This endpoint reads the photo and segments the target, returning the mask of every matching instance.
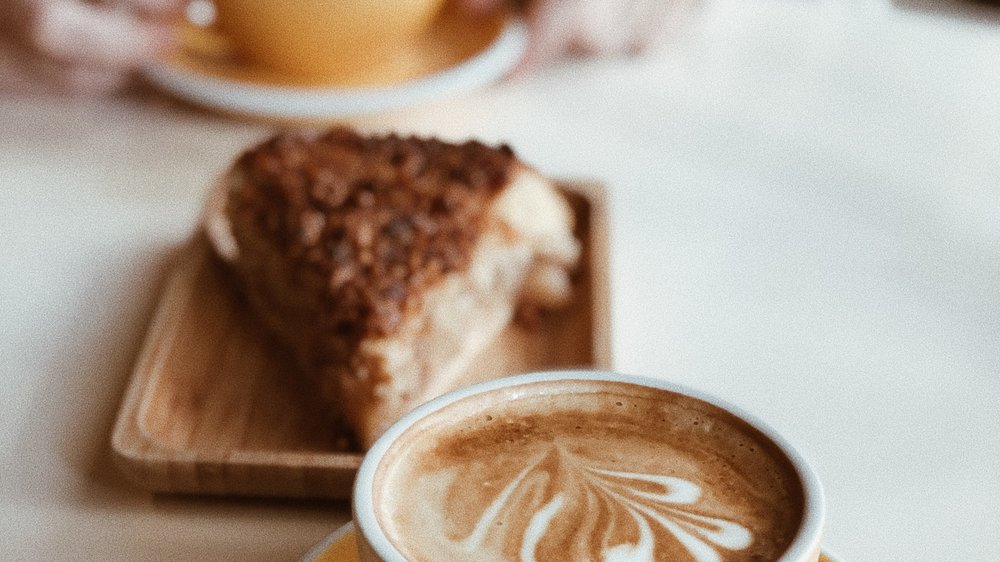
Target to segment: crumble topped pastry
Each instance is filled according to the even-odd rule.
[[[508,324],[519,303],[555,307],[570,297],[569,271],[578,259],[579,245],[572,235],[572,214],[565,200],[548,181],[518,161],[508,146],[494,148],[475,141],[456,144],[429,139],[391,135],[370,138],[347,128],[336,128],[317,136],[283,133],[242,154],[223,180],[220,200],[207,217],[206,227],[217,253],[230,265],[258,318],[292,352],[307,382],[332,415],[344,417],[364,447],[407,410],[447,390],[470,360]]]

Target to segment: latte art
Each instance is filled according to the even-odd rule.
[[[792,469],[766,437],[734,416],[705,402],[664,391],[623,383],[600,382],[591,387],[576,380],[570,390],[558,383],[538,383],[539,387],[506,400],[480,404],[475,397],[451,404],[441,417],[430,417],[412,426],[387,452],[375,477],[376,515],[388,538],[409,561],[487,560],[528,562],[554,560],[720,562],[743,562],[778,559],[791,542],[803,513],[802,493]],[[434,439],[419,438],[425,432],[436,435]]]
[[[525,562],[536,562],[536,547],[552,529],[554,518],[584,521],[587,514],[571,512],[573,506],[610,510],[596,518],[608,528],[579,528],[575,532],[583,536],[577,542],[586,542],[585,535],[629,538],[633,529],[639,532],[634,542],[599,545],[599,555],[591,558],[605,561],[656,561],[656,534],[669,533],[684,547],[697,562],[715,562],[723,560],[718,550],[743,550],[753,541],[750,531],[737,523],[720,518],[707,517],[685,508],[695,505],[703,491],[696,483],[676,477],[591,468],[585,459],[577,458],[554,444],[548,454],[516,475],[491,503],[477,522],[471,534],[458,544],[471,556],[485,550],[487,534],[517,534],[519,530],[497,524],[505,520],[515,520],[514,514],[529,514],[526,528],[514,540],[520,542],[519,559]],[[547,502],[543,493],[554,483],[562,483]],[[511,499],[516,494],[519,498],[534,499],[534,505],[520,505]],[[557,474],[553,471],[571,471],[573,474]],[[627,527],[623,530],[615,529],[615,525]],[[500,543],[507,537],[498,537]]]

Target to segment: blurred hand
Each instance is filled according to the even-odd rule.
[[[529,46],[521,67],[534,67],[566,55],[606,57],[639,54],[667,37],[672,18],[678,15],[683,5],[691,4],[693,0],[528,0],[525,12],[529,33]],[[506,0],[457,0],[471,13],[486,13],[504,4]]]
[[[16,67],[6,72],[15,75],[0,87],[7,90],[54,90],[68,94],[103,94],[119,89],[135,69],[159,55],[174,44],[173,24],[185,4],[184,0],[0,0],[0,45],[7,63]]]

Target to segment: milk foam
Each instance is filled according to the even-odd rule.
[[[534,562],[536,547],[550,530],[552,520],[559,516],[568,495],[598,495],[601,501],[617,512],[615,518],[630,517],[639,530],[639,540],[604,547],[601,551],[601,560],[608,562],[627,561],[654,562],[656,550],[652,525],[658,525],[675,537],[697,562],[722,562],[719,550],[742,550],[752,543],[752,533],[745,527],[725,519],[701,516],[685,510],[684,506],[695,504],[701,495],[701,488],[693,482],[676,477],[590,468],[585,458],[564,459],[560,464],[571,466],[580,472],[572,480],[584,485],[573,489],[561,489],[546,503],[536,506],[534,511],[521,512],[530,515],[529,523],[520,538],[519,559],[523,562]],[[519,487],[527,486],[526,482],[533,473],[546,470],[544,458],[523,470],[500,492],[478,520],[472,533],[460,542],[461,548],[472,556],[484,550],[486,533],[500,521],[505,509],[515,508],[510,498]],[[573,456],[554,445],[549,455]],[[658,492],[643,491],[647,483],[658,487]],[[545,474],[549,479],[555,479],[555,475]]]
[[[766,438],[735,419],[705,403],[664,402],[663,391],[609,393],[606,383],[599,393],[569,397],[563,390],[544,397],[523,397],[501,408],[471,403],[456,419],[468,414],[452,433],[432,440],[401,440],[383,462],[386,467],[376,487],[387,489],[378,516],[390,540],[411,560],[560,560],[725,562],[777,558],[790,541],[802,512],[801,495],[790,472],[768,456]]]

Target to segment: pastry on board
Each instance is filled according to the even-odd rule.
[[[570,274],[579,259],[580,245],[573,235],[573,212],[554,184],[520,161],[508,146],[491,147],[476,141],[452,143],[430,138],[366,135],[340,126],[318,134],[284,132],[244,152],[224,176],[206,216],[205,229],[215,250],[234,274],[256,317],[292,354],[307,387],[333,419],[340,418],[348,424],[361,447],[367,448],[389,425],[417,405],[450,389],[472,359],[509,324],[519,307],[556,308],[569,300],[572,289]]]

